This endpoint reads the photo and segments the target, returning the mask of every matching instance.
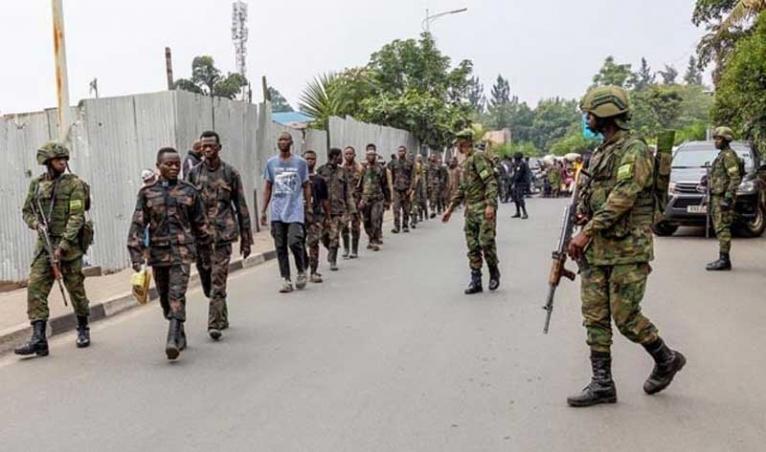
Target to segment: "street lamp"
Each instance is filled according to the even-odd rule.
[[[426,9],[426,16],[422,23],[422,27],[425,32],[430,32],[430,23],[439,18],[444,16],[462,13],[467,11],[468,8],[455,9],[457,10],[448,11],[432,15],[430,15],[429,9]]]

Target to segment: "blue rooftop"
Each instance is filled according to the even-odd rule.
[[[295,123],[308,123],[313,121],[313,117],[305,113],[301,112],[282,112],[278,113],[272,113],[272,119],[273,121],[282,125],[289,125]]]

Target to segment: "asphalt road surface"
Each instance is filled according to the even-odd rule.
[[[707,274],[703,265],[716,256],[716,243],[699,237],[699,231],[657,241],[657,256],[643,308],[669,344],[685,352],[689,362],[667,391],[647,397],[640,387],[653,366],[649,355],[617,334],[613,354],[619,404],[581,409],[567,408],[564,397],[583,388],[590,376],[576,285],[562,282],[549,336],[542,335],[547,272],[564,200],[531,200],[529,221],[511,220],[509,207],[500,211],[499,242],[503,279],[500,291],[469,297],[461,294],[468,277],[460,214],[446,227],[433,219],[407,235],[386,235],[385,251],[342,263],[339,273],[325,272],[326,282],[289,295],[280,295],[275,262],[235,274],[229,282],[231,328],[219,344],[206,337],[207,304],[199,290],[190,291],[187,328],[191,347],[173,364],[164,359],[165,322],[156,303],[94,325],[92,348],[76,350],[73,333],[53,339],[49,358],[23,360],[7,355],[0,362],[0,451],[602,451],[763,451],[766,438],[766,302],[765,298],[766,240],[736,240],[733,247],[734,273]]]

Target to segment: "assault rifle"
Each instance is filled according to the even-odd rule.
[[[565,268],[567,257],[567,248],[571,240],[577,220],[576,215],[577,206],[579,198],[579,177],[589,177],[589,175],[585,170],[581,170],[578,176],[570,203],[564,210],[560,236],[556,250],[552,254],[552,262],[548,280],[549,288],[546,303],[543,308],[546,312],[545,324],[543,331],[544,335],[548,333],[554,303],[555,293],[562,277],[574,281],[577,274]]]
[[[33,210],[37,210],[36,215],[40,221],[37,228],[38,234],[42,240],[45,251],[54,277],[61,292],[62,298],[65,306],[68,306],[66,292],[63,283],[63,277],[61,271],[59,262],[54,253],[54,249],[48,232],[49,226],[48,221],[42,208],[39,197],[35,197],[35,205],[33,206]]]

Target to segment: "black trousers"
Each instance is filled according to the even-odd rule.
[[[522,208],[520,209],[525,209],[525,200],[524,195],[527,190],[527,185],[514,185],[511,192],[513,202],[515,203],[517,209]]]
[[[274,240],[281,277],[286,279],[290,279],[290,268],[288,247],[293,256],[298,273],[303,273],[306,267],[305,238],[305,229],[303,223],[293,223],[271,222],[271,234]]]

